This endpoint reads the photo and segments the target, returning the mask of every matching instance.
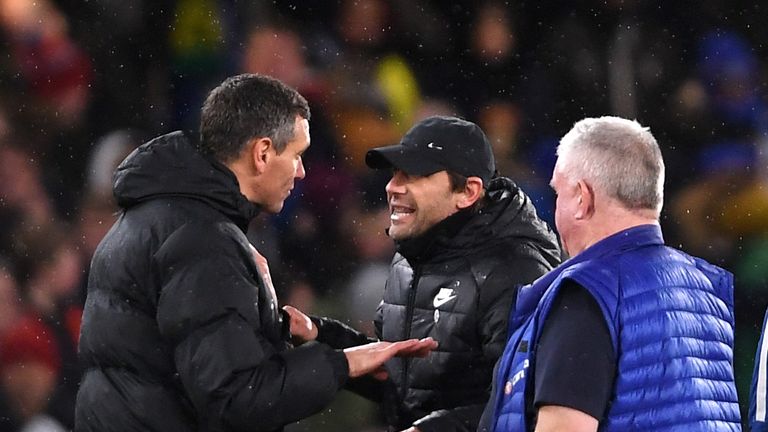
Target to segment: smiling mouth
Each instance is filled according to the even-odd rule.
[[[414,213],[414,209],[407,207],[394,205],[390,205],[390,218],[392,222],[397,222],[404,218],[409,216]]]

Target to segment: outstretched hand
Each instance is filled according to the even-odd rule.
[[[416,357],[423,358],[430,354],[433,350],[437,348],[438,345],[439,344],[430,337],[419,340],[419,344],[417,344],[409,348],[405,348],[400,351],[397,355],[399,357]]]
[[[317,328],[309,317],[298,309],[292,306],[287,305],[282,308],[290,316],[290,332],[292,336],[297,342],[302,343],[314,340],[318,337],[318,330]]]
[[[398,356],[408,357],[417,356],[423,357],[433,350],[437,347],[437,342],[430,338],[426,338],[420,340],[412,339],[396,342],[391,342],[381,341],[345,349],[344,352],[347,357],[349,368],[349,376],[353,378],[368,374],[379,380],[384,380],[388,377],[388,373],[384,367],[384,363],[393,357]]]

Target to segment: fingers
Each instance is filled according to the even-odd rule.
[[[294,307],[289,305],[285,305],[284,307],[283,305],[283,310],[284,310],[288,313],[291,318],[292,320],[303,313]]]
[[[296,308],[288,305],[282,307],[290,318],[290,330],[291,334],[302,342],[310,341],[316,339],[319,331],[310,318],[305,314]]]
[[[402,341],[405,342],[413,341],[414,342],[399,349],[396,355],[402,357],[425,357],[439,345],[430,337],[419,340]]]
[[[287,312],[291,319],[291,325],[300,325],[307,326],[311,327],[313,324],[310,318],[302,312],[296,308],[292,306],[287,305],[282,308]]]
[[[291,306],[283,306],[283,310],[289,315],[290,321],[290,325],[291,333],[295,334],[296,326],[301,323],[299,316],[300,312],[295,308]]]
[[[384,363],[396,355],[401,350],[412,346],[419,341],[413,340],[392,343],[383,341],[347,348],[343,350],[347,358],[350,377],[355,377],[367,374],[382,369]]]
[[[387,354],[390,358],[394,356],[409,357],[418,356],[422,357],[427,355],[437,347],[437,342],[430,337],[419,340],[415,339],[411,339],[395,342],[379,342],[376,344],[388,344],[386,345],[380,345],[380,349],[387,352]]]
[[[437,347],[437,342],[430,338],[426,338],[421,340],[413,339],[395,342],[390,342],[382,341],[349,348],[343,350],[347,358],[350,377],[355,377],[367,374],[371,374],[377,379],[386,379],[386,371],[383,366],[388,360],[396,356],[408,357],[421,356],[426,356]]]

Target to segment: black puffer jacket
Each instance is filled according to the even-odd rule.
[[[560,263],[561,254],[557,239],[546,223],[539,219],[529,198],[510,179],[498,178],[492,181],[485,206],[477,213],[459,212],[446,219],[418,238],[398,244],[398,251],[393,260],[383,299],[376,318],[377,336],[386,341],[431,337],[440,343],[437,350],[424,359],[393,359],[387,365],[391,379],[389,387],[353,380],[351,385],[360,393],[382,402],[390,424],[396,431],[415,425],[423,432],[475,431],[488,397],[495,363],[503,351],[506,340],[508,315],[514,304],[518,286],[529,283]],[[318,339],[337,346],[366,342],[337,323],[324,319],[317,321],[320,331]]]
[[[87,369],[81,384],[76,407],[76,431],[273,431],[322,409],[346,381],[348,371],[344,355],[320,343],[289,350],[287,328],[283,325],[274,295],[262,282],[244,231],[258,209],[240,193],[236,178],[225,166],[209,161],[196,152],[182,133],[178,132],[159,137],[139,148],[122,163],[116,172],[114,191],[123,212],[96,251],[92,263],[80,341],[80,357]]]

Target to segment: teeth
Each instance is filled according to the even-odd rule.
[[[391,206],[391,210],[394,214],[394,212],[405,213],[412,213],[413,211],[412,209],[408,207],[398,206]]]
[[[393,208],[390,217],[392,221],[396,221],[411,214],[413,211],[409,209],[399,208]]]

